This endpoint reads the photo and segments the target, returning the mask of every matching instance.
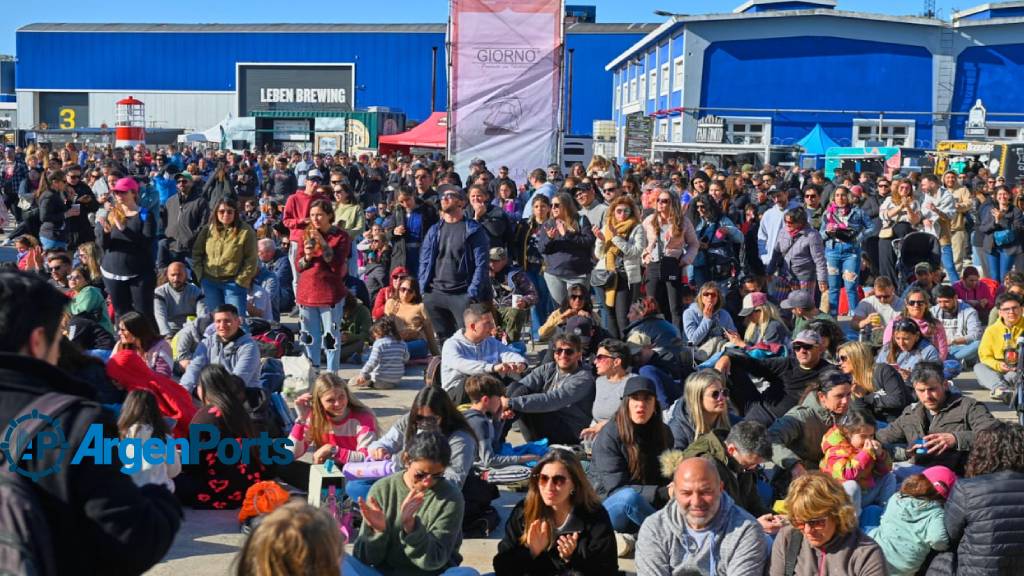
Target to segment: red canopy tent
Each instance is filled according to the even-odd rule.
[[[378,153],[383,154],[389,154],[397,152],[409,153],[411,148],[424,148],[445,149],[447,145],[447,112],[433,112],[428,119],[406,132],[378,137]]]

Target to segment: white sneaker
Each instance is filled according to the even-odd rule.
[[[619,558],[632,558],[634,554],[636,539],[635,535],[626,533],[620,533],[616,532],[615,536],[617,548],[617,554]]]

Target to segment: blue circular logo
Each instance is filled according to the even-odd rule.
[[[60,471],[68,445],[60,422],[34,409],[32,412],[10,421],[0,444],[0,450],[8,462],[10,470],[35,481]],[[45,455],[52,450],[57,451],[57,457],[51,466],[39,469],[28,469],[22,466],[26,462],[43,460]],[[16,453],[19,457],[15,458]]]

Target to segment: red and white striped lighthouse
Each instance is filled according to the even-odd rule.
[[[115,146],[120,147],[133,147],[139,144],[145,144],[145,106],[143,102],[130,96],[116,103]]]

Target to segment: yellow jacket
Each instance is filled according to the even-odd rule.
[[[217,234],[211,233],[210,226],[203,226],[196,239],[193,250],[193,269],[198,279],[207,278],[222,282],[235,281],[238,285],[248,289],[258,271],[257,242],[255,233],[251,227],[243,223],[238,228]]]
[[[999,370],[999,364],[1004,361],[1004,352],[1005,344],[1004,335],[1009,333],[1011,342],[1016,346],[1017,338],[1024,335],[1024,316],[1014,326],[1008,327],[1003,323],[1002,319],[998,319],[992,324],[988,326],[983,334],[978,351],[980,361],[994,370]]]

